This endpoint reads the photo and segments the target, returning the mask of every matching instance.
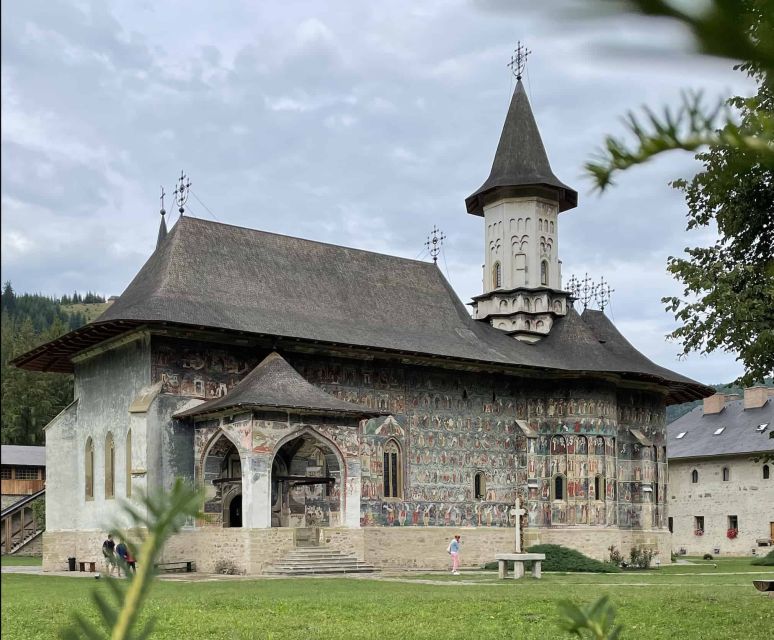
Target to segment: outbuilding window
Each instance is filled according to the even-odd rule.
[[[763,465],[762,474],[763,479],[769,479],[770,477],[770,470],[768,465]]]
[[[697,470],[695,469],[694,469],[691,474],[691,482],[695,484],[698,483],[699,479],[699,475]]]
[[[730,469],[727,467],[723,467],[722,470],[722,479],[725,483],[726,482],[730,480]]]

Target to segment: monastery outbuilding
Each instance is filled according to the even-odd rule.
[[[474,566],[520,547],[516,524],[521,524],[524,545],[556,542],[604,559],[611,544],[626,553],[632,545],[650,545],[668,563],[670,546],[666,517],[666,405],[710,396],[712,389],[652,363],[633,347],[601,311],[575,311],[571,294],[563,288],[559,250],[560,216],[577,206],[577,193],[553,174],[521,79],[516,86],[489,177],[466,201],[467,212],[483,218],[484,291],[472,301],[473,317],[434,264],[181,216],[168,233],[163,218],[157,247],[124,292],[98,320],[15,359],[16,367],[75,374],[75,401],[47,426],[48,485],[44,570],[62,569],[70,556],[97,558],[106,524],[119,515],[119,498],[165,489],[179,476],[207,489],[201,520],[191,523],[167,545],[165,560],[193,560],[200,571],[212,571],[220,560],[246,573],[264,573],[300,544],[322,544],[379,567],[446,567],[449,536],[461,531],[464,566]]]

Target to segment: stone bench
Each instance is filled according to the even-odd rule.
[[[524,577],[524,561],[532,561],[532,576],[537,579],[541,579],[541,563],[545,558],[545,554],[531,553],[502,553],[496,554],[495,558],[498,562],[498,568],[499,578],[503,579],[507,577],[507,561],[514,561],[514,572],[513,579],[518,579]]]
[[[175,562],[156,563],[154,566],[157,570],[168,572],[192,572],[194,563],[193,561],[179,561]]]

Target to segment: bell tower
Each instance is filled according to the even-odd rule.
[[[555,318],[566,314],[569,294],[562,290],[561,263],[558,256],[559,240],[559,213],[577,207],[577,192],[560,181],[552,171],[521,78],[528,52],[520,43],[511,62],[517,82],[503,128],[489,177],[479,189],[465,200],[468,213],[484,217],[485,226],[485,253],[482,294],[472,300],[476,318],[485,321],[523,341],[536,342],[549,333]]]

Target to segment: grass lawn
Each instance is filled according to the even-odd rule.
[[[723,560],[696,566],[677,566],[653,571],[616,574],[545,574],[542,580],[501,581],[489,573],[466,573],[454,578],[437,574],[411,575],[402,581],[342,578],[171,582],[159,581],[153,587],[145,611],[158,617],[154,639],[208,638],[262,638],[282,640],[361,638],[521,639],[528,638],[570,638],[557,627],[556,603],[565,598],[583,604],[607,593],[618,610],[618,621],[624,625],[623,639],[769,639],[774,628],[774,600],[754,590],[751,579],[766,576],[774,579],[774,572],[750,566],[747,561]],[[2,575],[2,619],[3,639],[51,638],[68,619],[70,611],[77,610],[96,621],[96,610],[89,596],[94,588],[108,594],[105,581],[48,576]],[[441,584],[424,584],[418,580],[434,580]]]
[[[42,563],[42,558],[39,556],[24,556],[2,555],[0,558],[0,566],[40,566]]]

